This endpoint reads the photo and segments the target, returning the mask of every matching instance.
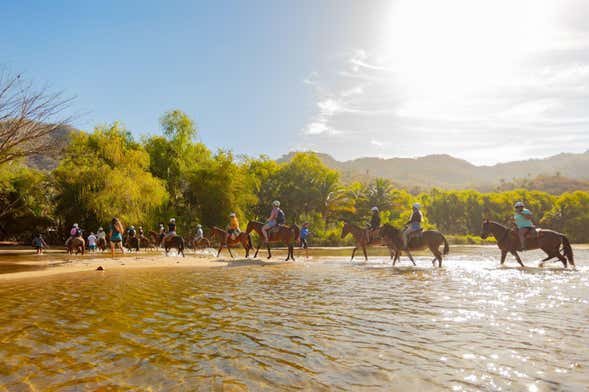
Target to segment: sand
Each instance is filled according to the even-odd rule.
[[[3,257],[0,251],[0,263],[11,264],[33,268],[37,267],[41,269],[6,273],[0,274],[0,281],[35,278],[75,272],[96,271],[100,266],[104,271],[117,270],[125,270],[155,268],[183,268],[187,267],[210,268],[217,268],[250,265],[274,265],[282,263],[276,258],[274,262],[263,259],[241,258],[237,256],[233,259],[229,258],[215,258],[212,252],[187,253],[185,257],[173,255],[167,257],[161,252],[131,253],[122,255],[118,252],[114,259],[108,254],[65,255],[61,253],[49,253],[38,256],[33,254],[29,251],[18,251],[18,257]],[[16,254],[11,251],[11,255]]]

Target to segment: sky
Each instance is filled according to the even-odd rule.
[[[121,1],[20,1],[1,2],[3,22],[0,26],[0,73],[22,73],[26,79],[76,98],[70,109],[76,116],[73,126],[90,131],[97,125],[120,121],[137,137],[160,133],[159,118],[167,111],[180,108],[198,123],[199,139],[211,147],[229,149],[238,154],[279,156],[294,150],[310,150],[328,153],[341,161],[361,157],[414,157],[432,154],[449,154],[479,165],[541,157],[567,152],[585,152],[589,145],[589,0],[375,0]]]

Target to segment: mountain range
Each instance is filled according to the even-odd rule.
[[[364,180],[376,177],[386,178],[402,186],[410,188],[417,187],[424,188],[437,187],[449,189],[460,189],[471,188],[486,191],[503,188],[510,188],[509,184],[518,185],[526,182],[531,183],[538,178],[544,179],[542,183],[551,182],[546,179],[557,178],[557,182],[569,190],[581,189],[589,191],[589,150],[583,153],[564,153],[541,159],[532,159],[498,164],[490,166],[478,166],[464,160],[447,155],[431,155],[415,158],[362,158],[346,161],[338,161],[328,154],[316,153],[322,162],[328,166],[339,171],[345,183],[357,180]],[[292,152],[282,157],[278,161],[287,161],[296,153]],[[568,181],[571,185],[567,187]]]

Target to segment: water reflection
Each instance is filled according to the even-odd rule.
[[[497,267],[494,249],[452,256],[442,269],[432,269],[429,256],[418,259],[418,267],[390,268],[387,258],[375,259],[368,264],[343,262],[341,258],[327,258],[325,263],[302,262],[279,266],[255,266],[215,269],[182,269],[84,273],[27,281],[4,282],[0,288],[0,384],[7,390],[68,390],[106,388],[117,390],[248,390],[371,390],[515,390],[583,390],[589,383],[589,328],[589,270],[584,266],[575,271],[552,269]],[[581,267],[589,257],[588,251],[578,251],[577,258]]]

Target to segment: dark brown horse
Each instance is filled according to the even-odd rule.
[[[438,266],[442,267],[443,255],[449,254],[449,245],[445,237],[439,231],[431,230],[423,231],[420,238],[416,237],[410,238],[408,242],[408,249],[404,249],[402,235],[402,231],[388,224],[384,224],[379,231],[383,242],[394,252],[393,267],[400,258],[402,251],[405,251],[415,267],[416,264],[410,252],[413,250],[421,250],[427,248],[431,251],[434,256],[432,263],[435,266],[436,259],[438,262]],[[438,248],[443,244],[444,245],[443,254]]]
[[[359,227],[349,222],[344,222],[344,225],[342,229],[341,239],[345,238],[348,234],[352,234],[354,238],[355,242],[355,246],[352,252],[351,260],[353,260],[356,252],[358,248],[361,248],[365,257],[365,260],[368,260],[367,255],[366,247],[370,245],[381,245],[380,239],[378,231],[373,232],[372,237],[369,243],[368,236],[368,229]]]
[[[217,227],[212,227],[212,234],[220,244],[220,247],[217,256],[218,258],[224,246],[226,247],[231,257],[233,257],[230,247],[240,244],[244,247],[245,251],[245,257],[248,258],[249,256],[249,252],[253,247],[251,241],[250,233],[240,232],[238,236],[234,238],[231,235],[227,240],[227,244],[225,244],[225,240],[227,235],[226,231],[222,229]]]
[[[283,243],[287,245],[288,249],[288,254],[285,261],[292,259],[294,262],[294,244],[299,241],[300,234],[300,230],[297,225],[288,226],[284,225],[278,225],[268,231],[268,242],[264,241],[264,237],[262,230],[264,223],[255,221],[249,221],[246,230],[248,236],[253,230],[257,233],[260,239],[254,257],[255,259],[263,242],[266,242],[268,253],[268,260],[272,257],[270,246],[271,243]]]
[[[67,253],[72,254],[74,254],[74,250],[76,255],[77,254],[81,252],[83,256],[85,252],[85,241],[81,236],[79,237],[71,238],[68,242],[67,249]]]
[[[175,248],[178,250],[178,254],[182,254],[183,257],[185,257],[184,253],[185,243],[184,239],[180,236],[176,235],[172,235],[164,239],[163,243],[163,247],[165,251],[166,256],[167,256],[170,249]]]
[[[527,250],[538,249],[542,249],[548,256],[540,262],[541,267],[545,262],[554,258],[558,258],[563,264],[566,269],[568,261],[573,267],[575,266],[572,248],[568,239],[565,235],[552,230],[542,229],[538,229],[536,235],[527,238],[525,242]],[[487,220],[482,223],[482,230],[481,237],[484,239],[491,235],[495,237],[497,244],[501,251],[501,258],[500,265],[504,264],[507,253],[511,253],[522,267],[525,266],[517,252],[520,248],[520,241],[517,232],[499,223]],[[563,253],[561,253],[561,244],[562,248]]]

